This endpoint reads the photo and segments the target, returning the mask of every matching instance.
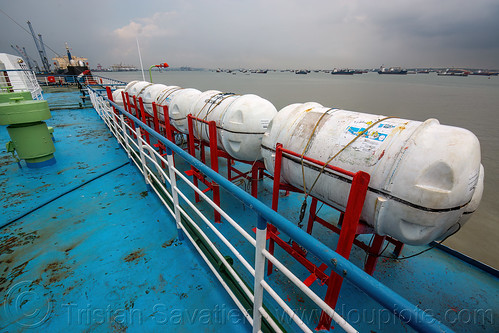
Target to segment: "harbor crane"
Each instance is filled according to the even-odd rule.
[[[38,38],[37,38],[33,28],[30,21],[27,21],[27,23],[31,32],[33,38],[35,42],[36,47],[40,55],[41,61],[42,61],[42,65],[46,73],[50,72],[50,64],[48,61],[44,45],[41,34],[38,34]]]

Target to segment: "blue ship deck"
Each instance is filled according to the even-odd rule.
[[[249,325],[202,260],[188,242],[179,242],[174,222],[157,197],[147,191],[142,175],[130,164],[125,152],[119,147],[93,109],[53,110],[48,125],[55,127],[56,165],[40,169],[20,169],[11,155],[3,150],[0,157],[1,224],[10,223],[0,231],[1,294],[0,332],[15,332],[31,329],[47,332],[79,331],[106,332],[175,330],[180,331],[249,331]],[[78,99],[78,93],[44,94],[49,103],[62,97]],[[10,141],[3,125],[0,134],[0,142]]]
[[[56,165],[36,170],[18,167],[11,155],[2,150],[0,157],[1,225],[8,224],[0,230],[1,249],[0,260],[1,331],[14,332],[32,328],[38,331],[215,331],[251,331],[251,326],[187,239],[179,242],[175,222],[156,195],[145,186],[144,178],[92,108],[52,111],[53,118],[46,122],[55,128]],[[457,332],[499,332],[499,283],[496,276],[437,248],[406,260],[380,259],[373,277]],[[378,303],[345,279],[336,310],[360,332],[397,332],[414,330]],[[265,279],[310,328],[317,326],[320,310],[313,302],[298,291],[280,271],[276,270]],[[256,225],[257,215],[228,192],[222,190],[221,207],[249,233]],[[226,222],[215,225],[237,248],[250,264],[254,264],[255,250]],[[296,225],[303,195],[295,193],[279,199],[279,212]],[[286,331],[296,331],[297,327],[267,294],[263,301]],[[275,255],[287,267],[293,267],[296,275],[303,280],[310,274],[277,246]],[[312,235],[334,250],[338,239],[337,235],[317,224]],[[270,206],[273,182],[265,178],[258,185],[258,199]],[[249,286],[253,286],[253,276],[235,259],[234,268]],[[357,267],[363,267],[366,253],[354,246],[350,259]],[[78,100],[78,93],[58,94],[44,94],[48,102],[71,98]],[[321,217],[334,223],[339,218],[336,212],[323,206],[320,213]],[[213,209],[203,200],[195,206],[209,217],[213,217]],[[410,256],[428,248],[406,246],[401,255]],[[325,295],[326,286],[315,282],[310,288],[321,297]],[[0,142],[9,141],[6,129],[0,128]],[[186,170],[190,167],[177,157],[176,168]],[[214,242],[223,254],[230,252],[223,243]],[[182,183],[181,190],[192,198],[192,190]],[[220,170],[224,170],[225,160],[220,159]],[[213,232],[202,226],[207,235],[213,236]],[[309,260],[321,263],[309,253]],[[383,254],[388,255],[392,249],[390,245]],[[336,332],[343,330],[333,323]],[[369,242],[370,236],[364,236],[364,241]]]

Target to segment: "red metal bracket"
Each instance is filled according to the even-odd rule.
[[[218,148],[217,126],[215,121],[209,121],[188,115],[188,150],[191,155],[196,157],[196,150],[200,150],[200,160],[204,163],[206,163],[205,147],[209,147],[210,155],[210,166],[214,171],[219,172],[219,158],[225,158],[227,162],[227,178],[231,181],[241,178],[249,179],[251,182],[251,192],[252,196],[257,197],[258,189],[258,180],[263,179],[264,175],[270,177],[265,171],[265,167],[263,161],[247,161],[235,159],[226,152]],[[195,168],[192,165],[189,171],[189,175],[193,176],[193,183],[197,188],[200,181],[213,191],[213,201],[220,207],[220,196],[218,184],[209,181]],[[207,142],[201,139],[197,139],[194,135],[194,121],[202,123],[208,126],[209,141]],[[251,170],[247,172],[242,172],[233,165],[237,162],[251,165]],[[215,221],[220,221],[220,214],[215,211]],[[195,192],[195,199],[197,203],[200,200],[199,195]]]

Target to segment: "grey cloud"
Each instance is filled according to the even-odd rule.
[[[56,0],[36,1],[25,0],[13,1],[1,0],[3,9],[24,26],[28,19],[32,21],[38,33],[42,33],[46,42],[60,53],[64,53],[64,42],[68,41],[75,54],[89,58],[93,66],[100,63],[106,66],[120,62],[138,64],[135,36],[139,38],[145,64],[165,60],[176,66],[297,68],[376,67],[382,64],[408,66],[444,66],[448,65],[499,68],[499,3],[495,0],[442,0],[437,2],[433,0],[406,1],[383,0],[373,1],[312,0],[305,2],[296,0],[214,1],[165,1],[156,0],[138,3],[130,1],[85,1],[86,12],[81,15],[68,15],[65,4]],[[32,57],[37,55],[32,38],[9,20],[2,17],[0,29],[10,32],[0,38],[0,51],[11,53],[10,44],[26,46]]]

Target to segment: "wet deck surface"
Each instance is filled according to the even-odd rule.
[[[190,244],[178,241],[175,224],[156,196],[148,192],[141,176],[109,133],[93,109],[52,110],[53,118],[46,122],[55,128],[56,165],[38,170],[18,167],[11,155],[2,150],[0,154],[0,225],[9,224],[0,230],[0,332],[16,332],[25,330],[45,332],[82,331],[100,332],[149,331],[249,331],[250,327],[229,297]],[[79,95],[72,93],[46,95],[47,99],[56,103]],[[0,134],[2,145],[10,139],[3,125]]]
[[[93,109],[53,111],[53,118],[47,123],[55,127],[57,165],[41,170],[20,170],[11,157],[3,151],[0,156],[0,205],[2,209],[2,223],[14,220],[43,203],[104,173],[114,170],[42,207],[0,230],[1,295],[0,331],[14,332],[33,327],[39,331],[165,331],[246,331],[251,329],[216,279],[188,241],[178,242],[174,223],[153,192],[148,192],[141,176],[109,133]],[[438,249],[431,250],[408,260],[379,259],[374,277],[458,332],[499,332],[499,284],[498,279]],[[413,330],[349,283],[344,282],[336,310],[360,332],[404,332]],[[279,271],[275,270],[268,278],[269,283],[311,328],[316,326],[320,313],[316,305],[294,287]],[[222,190],[222,207],[246,230],[251,231],[256,224],[256,215]],[[216,225],[231,241],[250,263],[254,263],[254,249],[225,222]],[[300,193],[280,198],[279,212],[296,224],[303,197]],[[267,295],[264,302],[288,331],[296,331],[296,326]],[[277,247],[276,256],[303,280],[310,274]],[[316,223],[313,235],[332,248],[336,247],[338,236]],[[270,206],[272,185],[269,178],[259,182],[259,199]],[[350,260],[362,268],[366,253],[354,246]],[[254,279],[236,259],[233,267],[251,287]],[[324,206],[318,215],[334,224],[338,214]],[[405,246],[402,255],[409,256],[427,248]],[[213,217],[213,210],[203,201],[196,206],[209,217]],[[326,287],[316,282],[310,287],[321,297],[325,295]],[[231,253],[217,240],[217,245],[225,256]],[[0,141],[8,141],[6,131],[0,128]],[[51,94],[54,99],[63,100],[71,95]],[[181,188],[193,199],[192,191],[180,183]],[[184,170],[188,167],[177,159],[177,167]],[[215,240],[214,234],[200,223],[207,234]],[[224,174],[225,161],[220,159],[220,168]],[[390,245],[383,254],[389,255],[392,249]],[[307,258],[319,265],[310,253]],[[371,236],[363,236],[366,243]]]

